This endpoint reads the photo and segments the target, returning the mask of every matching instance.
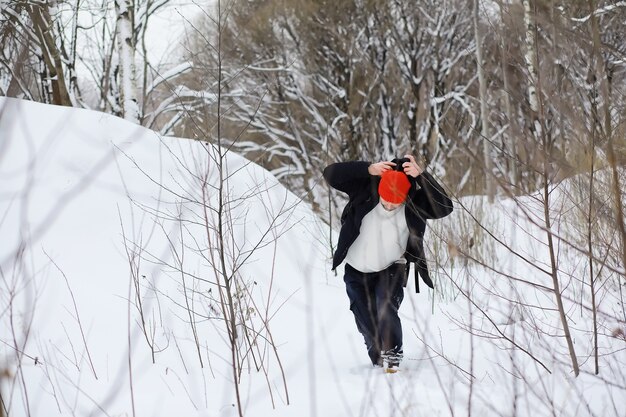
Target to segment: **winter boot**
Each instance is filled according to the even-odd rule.
[[[390,351],[382,352],[381,357],[383,360],[383,366],[385,373],[395,373],[399,370],[399,366],[401,361],[403,357],[403,353],[402,350],[399,351],[391,350]]]

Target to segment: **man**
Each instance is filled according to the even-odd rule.
[[[417,289],[419,293],[418,271],[427,286],[433,288],[424,255],[423,240],[427,219],[443,218],[453,210],[452,202],[434,178],[420,167],[412,155],[406,155],[405,158],[375,163],[356,161],[331,164],[324,171],[324,177],[331,187],[346,193],[350,199],[341,216],[342,225],[333,261],[333,270],[346,260],[344,281],[358,330],[364,337],[369,357],[374,366],[383,366],[387,372],[395,372],[402,359],[402,331],[398,310],[403,298],[410,261],[416,264],[415,276]]]

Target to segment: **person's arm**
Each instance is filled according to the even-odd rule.
[[[324,169],[323,175],[330,186],[338,190],[349,194],[351,190],[355,189],[355,184],[360,181],[369,180],[371,176],[380,176],[385,171],[391,169],[396,164],[386,161],[370,164],[372,163],[365,161],[350,161],[331,164]]]
[[[453,204],[441,185],[427,172],[422,172],[415,180],[417,184],[421,187],[415,194],[412,200],[413,204],[421,216],[428,219],[437,219],[442,218],[450,214],[453,210]]]

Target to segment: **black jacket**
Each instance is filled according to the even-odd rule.
[[[348,194],[349,200],[341,216],[342,225],[333,259],[333,270],[343,262],[350,247],[359,235],[362,220],[379,202],[378,187],[381,177],[370,175],[368,169],[370,163],[363,161],[353,161],[332,164],[325,168],[323,175],[330,186]],[[424,172],[416,178],[408,177],[411,183],[411,188],[408,195],[405,207],[406,222],[409,228],[409,238],[405,254],[406,261],[416,263],[416,288],[419,293],[419,283],[417,277],[417,271],[428,287],[433,288],[433,284],[430,278],[424,253],[423,240],[427,219],[438,219],[446,216],[452,212],[453,204],[443,189],[430,174]]]

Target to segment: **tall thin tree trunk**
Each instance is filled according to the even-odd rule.
[[[602,129],[603,138],[607,144],[607,156],[608,162],[611,168],[612,180],[612,188],[614,204],[614,209],[618,232],[621,244],[622,267],[626,266],[626,226],[624,222],[622,195],[622,188],[620,181],[618,167],[613,140],[613,128],[611,119],[610,100],[610,89],[606,69],[601,52],[602,47],[597,19],[594,0],[588,0],[590,11],[592,30],[593,46],[593,50],[595,57],[596,73],[600,83],[600,90],[599,95],[603,98],[604,120],[604,129]],[[626,278],[622,275],[622,279]]]
[[[587,222],[587,238],[589,258],[589,272],[591,297],[593,320],[594,354],[595,373],[599,375],[599,362],[598,339],[597,311],[594,269],[593,270],[594,262],[593,249],[592,216],[594,205],[594,189],[595,149],[596,143],[595,136],[595,127],[591,131],[592,139],[591,137],[590,156],[591,160],[589,188],[589,204]]]
[[[531,8],[530,0],[523,0],[525,29],[525,44],[526,50],[524,56],[529,78],[528,87],[528,98],[531,111],[536,115],[539,111],[539,106],[537,97],[536,84],[538,76],[537,64],[536,60],[537,54],[535,40],[536,29]]]
[[[543,103],[539,94],[540,90],[540,81],[538,69],[537,36],[537,30],[534,17],[535,10],[531,5],[529,0],[523,0],[524,10],[524,18],[526,26],[526,48],[525,58],[529,74],[528,97],[532,114],[536,143],[542,145],[544,154],[543,161],[543,197],[545,229],[547,234],[548,246],[551,268],[551,276],[553,283],[553,287],[560,318],[569,352],[575,377],[579,375],[579,367],[567,319],[562,297],[558,273],[558,265],[552,230],[550,207],[551,150],[552,146],[548,139],[548,133],[545,128],[545,115]]]
[[[72,35],[70,43],[69,70],[69,89],[77,102],[81,103],[82,98],[78,87],[76,69],[77,47],[77,43],[79,23],[79,10],[81,6],[81,0],[76,0],[75,7],[75,15],[72,24]]]
[[[530,142],[530,146],[526,144],[527,148],[528,159],[531,164],[536,160],[536,151],[541,142],[541,138],[543,134],[541,123],[539,119],[539,104],[537,95],[538,75],[537,51],[536,38],[536,27],[531,2],[530,0],[523,0],[525,31],[525,52],[524,56],[528,77],[527,89],[528,101],[530,109],[530,118],[531,122],[529,129],[535,140]],[[539,190],[542,186],[539,174],[535,180],[535,185]],[[544,159],[548,158],[547,150],[544,148]],[[541,172],[541,166],[536,166],[536,171]]]
[[[492,148],[490,141],[491,139],[489,131],[489,122],[487,104],[487,89],[483,66],[482,43],[482,36],[480,32],[479,21],[479,0],[474,0],[473,18],[474,24],[474,29],[476,48],[477,72],[479,83],[480,113],[481,115],[481,132],[484,156],[485,183],[486,193],[490,202],[494,202],[494,197],[495,191],[493,173],[493,163],[491,158]]]
[[[238,337],[234,296],[236,289],[236,274],[229,271],[226,260],[226,249],[225,228],[227,203],[226,198],[227,189],[226,154],[229,150],[223,148],[222,127],[222,96],[224,69],[222,43],[224,24],[229,12],[222,9],[222,1],[217,0],[217,37],[216,41],[217,59],[217,119],[216,123],[217,169],[219,177],[218,191],[218,202],[216,210],[217,226],[217,235],[221,273],[224,280],[224,291],[220,290],[220,296],[222,300],[222,307],[231,353],[231,364],[238,416],[243,417],[243,410],[241,396],[239,371],[240,367],[237,352],[237,341]]]
[[[140,120],[139,107],[136,84],[135,47],[133,21],[133,15],[134,5],[132,0],[115,0],[115,7],[117,19],[116,29],[119,53],[120,95],[120,100],[124,119],[139,124]]]
[[[48,79],[44,81],[50,85],[52,92],[52,100],[53,104],[68,106],[72,106],[72,102],[70,98],[69,92],[65,78],[63,63],[61,57],[61,53],[52,34],[53,26],[52,18],[48,10],[48,3],[44,4],[36,4],[30,5],[27,9],[33,23],[36,35],[40,43],[42,56],[47,70]]]
[[[551,275],[553,282],[553,286],[558,310],[570,356],[575,377],[579,375],[579,366],[571,335],[563,302],[558,274],[558,268],[556,256],[556,250],[551,230],[550,207],[549,199],[550,195],[549,185],[546,180],[544,183],[544,209],[545,223],[548,241],[548,247],[551,265]],[[545,178],[547,179],[547,172],[544,171]],[[547,167],[548,163],[543,164]]]
[[[587,232],[589,272],[593,322],[593,336],[595,373],[599,374],[598,328],[597,323],[597,311],[593,253],[593,225],[592,214],[594,210],[594,180],[596,141],[598,132],[602,132],[602,128],[599,116],[598,99],[600,93],[597,88],[597,80],[603,76],[603,72],[599,63],[595,62],[598,58],[595,53],[596,27],[597,22],[594,16],[590,19],[593,44],[590,53],[593,63],[589,71],[589,75],[590,79],[594,79],[593,83],[594,85],[590,99],[591,106],[590,139],[590,169],[589,192],[589,204],[587,222]],[[593,1],[589,1],[590,12],[593,16]]]
[[[23,82],[24,71],[23,69],[25,64],[29,58],[29,53],[27,43],[21,43],[19,47],[19,51],[16,61],[12,63],[13,67],[9,84],[6,93],[7,97],[20,97],[20,94],[24,94],[27,98],[32,100],[27,84]]]
[[[505,108],[508,124],[508,146],[510,150],[511,158],[513,162],[509,164],[509,175],[510,181],[514,186],[514,190],[519,190],[520,180],[517,159],[519,158],[517,150],[517,145],[516,141],[521,138],[518,122],[514,113],[510,97],[511,89],[508,66],[508,61],[507,57],[508,49],[508,38],[504,35],[500,46],[501,56],[501,64],[503,84],[503,97],[505,104]],[[503,0],[499,0],[498,2],[502,23],[504,26],[504,17],[508,12],[504,10]],[[520,191],[515,191],[516,195]]]

